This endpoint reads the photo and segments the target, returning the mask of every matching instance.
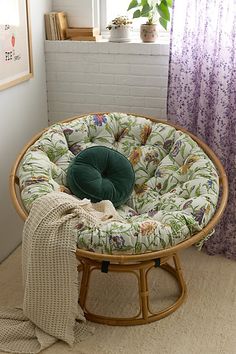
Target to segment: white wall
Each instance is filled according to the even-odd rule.
[[[4,259],[21,241],[23,224],[12,205],[9,194],[8,181],[10,170],[18,154],[22,148],[33,135],[48,125],[47,112],[46,82],[45,77],[44,37],[44,13],[50,11],[52,7],[51,0],[30,1],[30,3],[33,55],[33,61],[34,77],[30,80],[8,89],[0,91],[0,117],[1,121],[0,138],[0,208],[0,261]]]
[[[46,60],[49,118],[50,123],[76,115],[91,112],[116,111],[143,114],[165,119],[166,115],[166,103],[168,74],[169,48],[168,44],[155,43],[151,44],[145,43],[122,43],[100,42],[46,41]]]

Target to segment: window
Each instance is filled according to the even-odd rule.
[[[113,19],[118,16],[122,15],[126,15],[130,18],[132,18],[132,10],[128,12],[127,9],[129,5],[130,1],[131,0],[121,0],[117,1],[113,0],[100,0],[100,20],[101,32],[106,38],[106,34],[107,30],[106,27],[111,21]],[[139,38],[139,33],[140,25],[145,22],[145,18],[139,18],[133,20],[133,24],[134,38]],[[169,31],[165,31],[159,23],[157,24],[158,28],[159,35],[161,38],[168,39],[169,37]],[[108,37],[108,32],[107,35]]]
[[[128,0],[121,0],[117,1],[111,0],[101,0],[101,5],[100,9],[101,13],[101,30],[102,32],[106,31],[106,27],[111,21],[113,19],[118,16],[123,15],[128,15],[127,10],[130,1]],[[131,13],[130,16],[131,18]]]

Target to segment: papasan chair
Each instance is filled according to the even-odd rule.
[[[111,222],[102,230],[81,228],[77,230],[77,247],[76,256],[79,262],[78,270],[82,272],[79,302],[88,320],[111,325],[133,325],[149,323],[160,319],[175,311],[183,302],[186,296],[186,286],[181,269],[178,252],[194,244],[199,246],[213,231],[223,212],[227,202],[228,192],[227,178],[223,166],[212,150],[198,138],[184,129],[168,122],[135,114],[117,113],[91,113],[54,124],[38,134],[22,149],[10,174],[10,191],[17,212],[25,220],[35,200],[41,196],[54,191],[68,192],[67,173],[68,169],[75,156],[88,148],[99,146],[110,148],[120,153],[131,163],[135,176],[133,190],[127,201],[117,207],[117,211],[126,222],[119,224]],[[91,272],[99,269],[104,273],[110,272],[131,273],[138,277],[138,289],[140,308],[136,316],[129,317],[115,317],[95,314],[89,311],[86,305],[88,294],[92,287]],[[159,267],[170,274],[176,280],[179,290],[179,295],[176,301],[169,306],[157,311],[151,311],[148,276],[153,267]],[[109,178],[106,174],[100,178]]]

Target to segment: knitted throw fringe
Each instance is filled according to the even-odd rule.
[[[16,353],[37,353],[53,344],[59,339],[71,345],[84,339],[93,332],[93,328],[87,325],[82,311],[78,303],[79,286],[78,282],[77,261],[75,256],[76,242],[73,230],[76,224],[82,221],[90,226],[120,218],[111,202],[105,201],[94,204],[87,200],[80,201],[74,197],[60,192],[54,192],[38,198],[34,203],[24,226],[22,252],[24,293],[23,308],[7,309],[0,311],[0,349],[7,352]]]

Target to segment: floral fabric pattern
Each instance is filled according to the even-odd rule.
[[[220,222],[216,227],[215,233],[205,244],[205,248],[209,254],[223,254],[227,257],[236,259],[236,158],[236,131],[235,127],[236,119],[236,14],[235,0],[213,0],[209,1],[199,0],[189,0],[185,1],[175,0],[174,4],[170,51],[169,83],[168,88],[168,119],[184,127],[207,143],[219,158],[225,169],[229,182],[229,195],[228,204]],[[200,221],[203,211],[195,212],[195,219]],[[188,161],[187,166],[183,167],[183,173],[195,165],[195,161],[190,167]],[[171,152],[173,158],[180,147],[176,146],[176,150]],[[206,184],[211,188],[211,178]]]
[[[29,148],[21,162],[18,172],[20,182],[21,196],[25,207],[29,211],[35,199],[47,193],[54,191],[69,191],[66,182],[66,175],[69,164],[78,152],[91,146],[102,145],[115,149],[125,155],[132,163],[135,173],[135,184],[133,192],[127,203],[117,209],[124,222],[110,222],[94,228],[85,227],[82,221],[75,227],[74,231],[78,241],[78,247],[96,252],[113,254],[118,253],[127,253],[131,254],[149,252],[170,247],[190,237],[200,230],[208,223],[215,211],[218,199],[219,185],[218,176],[214,165],[200,147],[186,134],[166,124],[154,122],[144,118],[120,113],[110,113],[102,115],[90,115],[80,118],[76,118],[70,122],[53,125]]]
[[[97,114],[95,115],[93,115],[93,120],[95,125],[100,126],[101,126],[107,122],[107,119],[105,115]]]

